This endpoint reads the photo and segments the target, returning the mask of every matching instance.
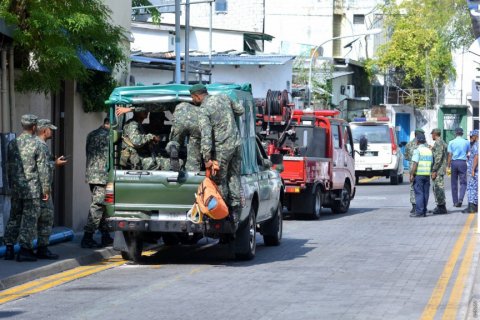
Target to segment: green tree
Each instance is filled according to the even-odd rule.
[[[103,108],[104,92],[110,91],[115,84],[111,74],[100,74],[94,71],[88,70],[83,66],[77,55],[77,50],[88,50],[105,66],[112,71],[126,62],[122,41],[126,41],[122,27],[112,25],[110,19],[111,11],[99,0],[75,0],[69,1],[47,0],[38,1],[26,0],[1,0],[0,5],[0,17],[10,24],[16,26],[13,42],[16,53],[16,65],[22,71],[16,83],[18,91],[53,92],[58,91],[62,80],[77,80],[83,89],[82,95],[87,106],[86,111],[91,111]]]
[[[145,9],[147,13],[149,13],[151,16],[153,24],[154,23],[159,24],[161,20],[161,16],[160,12],[157,8],[151,7],[153,8],[149,8]],[[132,0],[132,7],[152,6],[152,3],[148,0]]]
[[[375,58],[366,62],[371,74],[381,71],[393,71],[398,85],[405,88],[437,87],[444,84],[454,77],[455,71],[452,59],[452,52],[470,45],[474,39],[472,34],[468,8],[465,0],[405,0],[399,4],[393,1],[383,7],[384,20],[388,35],[388,41],[380,47]]]

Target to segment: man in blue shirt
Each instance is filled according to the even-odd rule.
[[[463,138],[463,130],[464,129],[460,128],[455,129],[456,138],[449,142],[448,147],[448,168],[451,168],[451,189],[452,193],[453,203],[455,207],[461,207],[466,190],[467,186],[467,179],[466,175],[467,169],[467,153],[469,152],[470,146],[469,141]],[[460,180],[460,194],[458,191],[458,180]]]

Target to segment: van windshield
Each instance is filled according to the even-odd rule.
[[[367,138],[369,143],[391,143],[390,138],[389,129],[387,125],[351,125],[354,142],[358,143],[363,135]]]

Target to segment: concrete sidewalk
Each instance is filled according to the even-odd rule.
[[[7,261],[0,257],[0,290],[2,290],[23,284],[27,282],[68,270],[79,266],[91,264],[108,258],[119,253],[110,247],[95,249],[84,249],[79,246],[83,235],[83,231],[75,234],[73,240],[49,246],[50,250],[54,253],[59,254],[59,260],[38,260],[35,262],[27,262]],[[97,235],[96,242],[100,241],[100,236]]]

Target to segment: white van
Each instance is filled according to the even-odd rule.
[[[388,118],[375,121],[368,120],[362,121],[355,121],[350,123],[354,143],[354,147],[358,155],[355,159],[355,172],[356,180],[358,183],[359,177],[365,177],[384,176],[390,179],[391,185],[396,185],[403,182],[403,155],[397,142],[395,131],[395,127],[388,122]]]

